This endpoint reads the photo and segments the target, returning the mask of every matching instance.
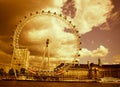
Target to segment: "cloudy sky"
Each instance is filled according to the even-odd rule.
[[[81,36],[81,40],[80,40],[82,43],[81,48],[83,49],[79,52],[81,56],[80,58],[81,62],[82,63],[86,63],[88,60],[92,62],[96,62],[97,64],[97,59],[100,58],[105,63],[120,63],[120,46],[119,48],[120,40],[119,36],[120,30],[120,9],[119,4],[120,6],[120,1],[118,0],[111,0],[113,1],[107,0],[60,0],[62,1],[54,0],[4,0],[0,0],[0,63],[9,63],[11,60],[12,53],[13,47],[9,45],[13,43],[12,42],[11,36],[12,38],[17,27],[14,25],[20,25],[19,20],[25,21],[24,20],[24,16],[28,16],[31,13],[35,13],[36,11],[40,11],[43,9],[47,11],[47,10],[51,10],[53,12],[62,13],[63,15],[68,17],[76,26]],[[32,59],[39,61],[44,52],[45,44],[47,38],[51,39],[50,40],[50,47],[49,47],[51,59],[54,60],[71,60],[73,56],[76,49],[76,43],[75,39],[74,34],[68,32],[64,32],[65,27],[66,28],[70,28],[69,26],[64,23],[64,21],[62,21],[57,18],[49,16],[41,15],[43,16],[37,16],[33,18],[29,19],[31,20],[23,26],[19,38],[19,45],[21,45],[27,47],[31,51]]]

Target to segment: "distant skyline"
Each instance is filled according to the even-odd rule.
[[[42,10],[42,9],[46,10],[50,10],[54,12],[61,13],[65,16],[68,16],[74,23],[78,28],[79,32],[81,35],[81,39],[80,41],[82,42],[80,56],[81,54],[80,61],[82,63],[87,63],[87,61],[97,63],[99,57],[102,61],[104,63],[120,63],[120,45],[119,47],[120,41],[120,1],[118,0],[98,0],[100,1],[94,0],[61,0],[60,2],[57,0],[16,0],[1,0],[0,3],[0,63],[10,63],[13,49],[10,45],[12,42],[11,36],[12,37],[16,28],[15,25],[19,24],[19,20],[23,20],[23,17],[30,14],[32,12],[34,12]],[[43,52],[42,48],[45,38],[50,37],[51,39],[51,50],[51,56],[54,57],[57,55],[66,57],[65,61],[71,60],[70,57],[73,54],[67,53],[68,51],[72,53],[73,50],[74,40],[73,36],[71,34],[63,32],[58,29],[63,28],[64,30],[64,21],[62,24],[58,19],[57,21],[59,22],[55,22],[56,20],[49,17],[44,16],[40,16],[42,17],[35,18],[23,27],[23,29],[20,36],[20,44],[22,44],[29,47],[31,52],[31,54],[37,55],[37,56],[42,55]],[[31,61],[40,61],[38,57],[36,59],[32,56]],[[57,58],[53,58],[53,60],[57,60]],[[56,40],[54,41],[52,43],[52,40]],[[63,59],[60,60],[64,60],[64,57]],[[55,27],[58,26],[57,28]]]

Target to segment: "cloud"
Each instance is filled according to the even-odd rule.
[[[120,63],[120,54],[113,56],[114,62],[119,63]]]
[[[107,47],[106,49],[104,46],[100,45],[100,47],[95,50],[91,51],[85,48],[81,48],[83,49],[79,52],[81,54],[81,58],[91,57],[92,58],[97,58],[107,56],[108,52],[109,52]]]
[[[73,57],[74,55],[76,50],[76,46],[77,42],[74,34],[66,32],[64,32],[64,27],[68,27],[69,29],[69,27],[65,22],[60,20],[61,19],[57,19],[54,17],[44,16],[45,15],[41,16],[38,16],[34,18],[33,19],[33,20],[28,23],[24,26],[20,35],[19,42],[20,46],[24,46],[28,48],[29,48],[30,52],[31,50],[31,55],[36,55],[43,56],[44,52],[46,51],[45,48],[46,44],[46,40],[48,39],[50,40],[49,45],[49,51],[50,57],[66,57],[64,58]],[[37,26],[35,25],[38,24]]]
[[[9,41],[8,43],[3,42],[5,41],[0,40],[0,63],[10,63],[11,59],[11,55],[12,53],[11,49],[12,49],[10,46],[10,45]],[[0,37],[1,39],[5,38],[7,37]],[[5,40],[6,39],[4,39],[4,40]]]
[[[105,48],[105,47],[101,45],[101,46],[94,50],[92,50],[92,51],[85,48],[84,48],[79,52],[81,56],[80,58],[81,60],[81,58],[87,60],[85,58],[93,59],[94,58],[101,58],[107,56],[107,55],[109,52],[108,48]],[[59,61],[64,62],[72,62],[73,58],[74,57],[68,57],[70,56],[66,57],[62,57],[63,56],[59,57],[61,56],[56,57],[58,56],[52,56],[54,57],[50,57],[50,63],[54,65],[59,63]],[[42,55],[41,57],[39,56],[31,56],[30,61],[30,63],[34,65],[34,64],[40,62],[38,63],[45,62],[47,63],[48,61],[47,60],[48,56],[47,58],[46,56],[44,60]],[[63,52],[65,52],[64,50]],[[61,55],[60,53],[59,55]],[[66,54],[64,55],[66,56]]]
[[[100,30],[101,29],[105,29],[105,30],[107,29],[108,30],[110,29],[107,19],[109,19],[111,14],[112,10],[114,7],[112,4],[112,1],[110,0],[97,1],[97,0],[92,1],[90,0],[71,0],[70,4],[71,3],[73,3],[73,6],[75,1],[75,9],[77,9],[75,17],[74,16],[73,21],[78,28],[79,32],[82,34],[84,34],[88,32],[92,31],[93,27],[101,26]],[[54,0],[53,2],[53,6],[51,7],[49,7],[45,10],[57,11],[55,12],[61,13],[63,9],[64,8],[60,8],[64,5],[65,5],[65,2],[69,0],[63,0],[59,1],[59,5],[58,2],[58,0]],[[65,8],[65,9],[70,10],[70,8]],[[70,18],[68,13],[67,17]],[[66,6],[67,7],[67,4],[69,6],[67,3]],[[72,9],[71,11],[73,11]]]
[[[87,33],[88,32],[92,31],[92,28],[96,26],[98,26],[106,22],[106,19],[109,18],[110,14],[110,13],[112,10],[113,6],[111,1],[109,0],[105,0],[99,1],[101,0],[97,1],[99,0],[91,0],[93,1],[89,0],[76,0],[77,14],[75,18],[74,17],[74,21],[79,28],[80,33],[83,34]]]
[[[8,43],[4,42],[6,41],[0,40],[0,50],[9,54],[13,53],[12,52],[11,49],[12,51],[12,47],[10,47],[10,42],[6,42]]]
[[[10,63],[11,59],[11,55],[6,53],[7,52],[4,52],[0,50],[0,63]]]
[[[116,12],[115,12],[111,14],[110,18],[108,23],[112,26],[110,27],[115,27],[115,26],[120,24],[120,20],[119,22],[120,18],[120,11]]]

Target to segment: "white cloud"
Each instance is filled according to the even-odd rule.
[[[107,55],[108,53],[108,49],[101,45],[100,47],[95,50],[91,51],[85,48],[84,48],[79,52],[81,56],[81,58],[91,57],[94,58],[103,57]]]
[[[119,63],[120,63],[120,54],[113,56],[114,62]]]
[[[84,34],[91,31],[92,29],[92,27],[101,25],[102,24],[106,22],[106,20],[110,15],[110,13],[113,7],[111,0],[74,0],[75,2],[75,6],[77,9],[76,15],[74,19],[73,20],[74,22],[77,26],[78,27],[81,34]],[[51,10],[52,10],[52,9],[55,11],[59,12],[61,11],[60,7],[61,8],[67,0],[63,0],[57,1],[59,0],[54,0],[53,5],[54,3],[54,5]],[[54,8],[58,8],[57,9],[53,9]],[[59,5],[58,3],[59,1]]]
[[[109,0],[91,0],[93,1],[89,0],[76,0],[77,14],[74,20],[77,25],[77,26],[81,29],[79,30],[81,34],[84,34],[92,30],[92,27],[97,26],[98,26],[103,23],[106,22],[107,17],[108,18],[113,7],[112,2]]]

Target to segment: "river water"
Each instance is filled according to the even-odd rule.
[[[75,83],[67,82],[41,82],[27,81],[0,81],[0,87],[120,87],[120,83],[77,83],[73,82]]]

